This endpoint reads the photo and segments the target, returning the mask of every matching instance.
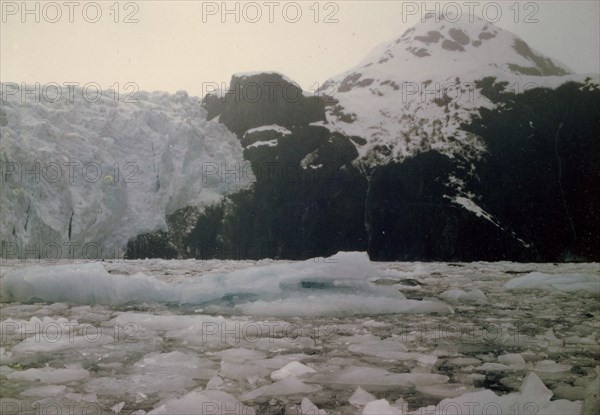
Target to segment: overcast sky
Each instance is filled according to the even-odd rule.
[[[35,83],[96,82],[105,90],[115,83],[135,82],[141,90],[187,91],[193,95],[201,95],[206,82],[226,83],[234,72],[275,70],[286,74],[306,89],[354,66],[377,45],[398,36],[421,19],[423,2],[392,1],[355,1],[319,2],[315,7],[315,1],[257,1],[250,5],[243,2],[228,2],[227,6],[233,13],[222,15],[221,2],[191,1],[152,1],[120,2],[116,8],[113,1],[80,2],[68,7],[62,0],[48,5],[44,2],[27,2],[28,13],[23,14],[21,1],[2,1],[0,79],[4,82]],[[588,1],[488,2],[428,2],[426,9],[452,11],[457,4],[461,13],[468,13],[470,6],[479,15],[521,36],[532,47],[582,73],[600,72],[599,39],[600,1]],[[235,7],[239,10],[239,22],[236,22]],[[501,16],[497,12],[497,5],[501,5]]]

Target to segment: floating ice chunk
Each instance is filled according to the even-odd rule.
[[[542,380],[547,381],[553,381],[558,380],[564,377],[566,372],[570,371],[572,367],[571,365],[561,364],[551,360],[545,360],[536,363],[534,367],[535,372]]]
[[[597,415],[600,411],[600,376],[597,376],[594,381],[589,384],[586,390],[586,396],[582,406],[582,410],[581,415]]]
[[[84,394],[76,393],[70,392],[72,393],[67,393],[65,396],[66,398],[75,401],[81,401],[85,402],[94,403],[98,401],[97,396],[95,393]]]
[[[161,392],[168,392],[177,391],[194,386],[196,382],[195,379],[210,379],[215,377],[218,373],[214,368],[217,364],[208,359],[200,358],[193,354],[175,351],[167,353],[151,353],[144,356],[132,366],[133,373],[116,377],[97,377],[89,380],[84,386],[87,391],[113,395],[121,395],[126,393],[137,398],[145,399],[146,394]]]
[[[166,353],[151,353],[144,356],[132,366],[133,373],[116,377],[97,377],[88,381],[84,386],[86,390],[106,394],[120,395],[126,393],[132,396],[140,397],[150,393],[179,391],[194,386],[197,379],[207,380],[217,376],[216,363],[208,359],[200,358],[193,354],[174,351]]]
[[[303,398],[302,402],[301,403],[301,414],[306,415],[327,415],[326,411],[322,409],[320,409],[315,405],[307,398]]]
[[[375,321],[375,320],[370,319],[366,321],[361,324],[365,327],[385,327],[389,324],[384,322],[379,321]]]
[[[7,351],[4,347],[0,347],[0,365],[5,365],[13,363],[13,354],[11,351]]]
[[[558,373],[565,372],[569,371],[572,367],[571,365],[561,364],[551,360],[542,360],[544,361],[537,362],[534,367],[535,372]]]
[[[108,273],[100,263],[85,263],[83,264],[57,265],[49,267],[27,267],[10,272],[5,275],[0,290],[0,297],[5,301],[16,301],[25,302],[34,301],[61,302],[81,304],[121,304],[131,302],[145,302],[174,301],[177,297],[177,293],[173,286],[143,274],[137,274],[132,276],[114,275]]]
[[[349,352],[358,353],[389,359],[404,360],[416,360],[418,353],[408,353],[405,345],[397,338],[390,338],[382,340],[378,337],[369,335],[370,336],[353,336],[345,341],[352,343],[348,348]]]
[[[280,369],[275,371],[271,373],[271,380],[280,380],[289,376],[300,377],[303,375],[311,373],[317,373],[314,369],[299,362],[295,361],[289,363]]]
[[[322,389],[319,385],[309,385],[292,376],[290,376],[271,384],[262,386],[252,391],[245,393],[239,397],[241,401],[246,401],[255,399],[261,397],[265,397],[304,394],[313,393]]]
[[[574,402],[564,399],[560,399],[551,402],[546,405],[542,407],[539,413],[541,415],[553,415],[557,414],[568,415],[581,415],[581,409],[582,405],[580,401]],[[599,412],[595,412],[596,414]]]
[[[174,351],[167,353],[151,353],[146,355],[140,360],[134,364],[134,368],[137,372],[142,373],[151,374],[155,376],[174,377],[172,376],[205,379],[209,379],[215,375],[215,371],[211,370],[216,364],[208,359],[200,358],[192,354]]]
[[[224,378],[239,380],[245,379],[253,377],[267,377],[271,372],[267,369],[258,364],[250,362],[242,363],[230,363],[224,360],[221,364],[220,376]]]
[[[287,354],[274,356],[273,358],[255,360],[254,362],[261,365],[266,368],[273,370],[277,370],[282,368],[289,363],[296,361],[300,361],[310,357],[307,355],[299,353],[294,354]]]
[[[476,368],[480,371],[491,372],[499,372],[514,371],[520,369],[520,368],[515,367],[507,365],[500,363],[487,362]]]
[[[578,415],[581,408],[581,403],[562,400],[550,401],[552,393],[534,372],[528,374],[521,386],[519,393],[515,393],[499,396],[489,390],[485,390],[474,392],[469,392],[454,398],[448,398],[441,401],[432,413],[438,414],[447,413],[449,408],[473,415],[481,415],[491,413],[510,413],[511,408],[519,408],[523,410],[533,410],[539,415]]]
[[[523,357],[520,353],[514,353],[510,354],[506,354],[498,356],[498,361],[503,364],[515,367],[517,367],[521,368],[526,366],[526,363]]]
[[[254,409],[244,405],[232,395],[221,391],[207,390],[205,391],[193,391],[177,399],[170,399],[157,408],[149,412],[148,415],[195,414],[234,415],[255,415]]]
[[[389,402],[384,399],[372,401],[367,404],[363,410],[362,415],[402,415],[402,411],[398,408],[390,406]]]
[[[371,315],[386,314],[429,314],[433,313],[450,314],[454,311],[446,304],[435,301],[428,301],[406,300],[398,298],[392,298],[385,296],[340,294],[322,295],[315,294],[308,297],[299,296],[269,301],[258,301],[242,304],[236,307],[241,313],[256,316],[299,317],[330,316]]]
[[[600,293],[600,276],[589,274],[566,274],[556,275],[537,272],[533,272],[526,275],[512,279],[505,284],[505,288],[513,290],[538,289],[549,291],[574,292],[581,291],[595,293]]]
[[[115,342],[109,331],[94,328],[89,330],[87,336],[73,336],[66,334],[61,334],[60,337],[54,338],[47,336],[43,336],[36,338],[35,336],[27,338],[20,343],[14,346],[11,350],[15,355],[20,355],[34,353],[54,353],[70,349],[80,349],[93,348]]]
[[[470,366],[477,365],[481,363],[481,360],[476,358],[466,357],[460,357],[458,358],[452,359],[448,361],[448,363],[457,366],[461,367],[464,366]]]
[[[43,331],[44,336],[54,340],[58,339],[63,335],[68,337],[79,325],[76,321],[70,321],[64,318],[60,318],[54,319],[47,316],[41,319],[33,315],[29,321],[8,319],[0,322],[0,333],[6,338],[11,338],[13,337],[22,339],[26,337],[34,336]]]
[[[440,295],[440,298],[446,301],[454,303],[473,303],[484,304],[488,301],[486,296],[484,292],[476,288],[468,292],[461,289],[454,289],[448,290],[444,292]]]
[[[251,360],[263,359],[266,357],[265,353],[259,351],[242,348],[232,348],[230,349],[224,350],[216,353],[216,355],[221,356],[224,361],[234,363],[242,363],[246,361]]]
[[[556,386],[553,386],[552,390],[555,397],[572,401],[576,401],[579,400],[583,401],[586,396],[586,388],[578,386],[573,386],[566,384],[560,384]]]
[[[366,391],[359,386],[349,399],[349,403],[357,407],[364,406],[368,403],[377,399],[374,395]]]
[[[223,385],[224,382],[222,378],[218,376],[214,376],[216,377],[211,378],[207,384],[206,387],[206,389],[219,389],[219,387]]]
[[[474,387],[456,383],[450,383],[446,384],[426,385],[416,386],[416,391],[424,395],[431,397],[440,399],[457,397],[465,393],[474,391]]]
[[[445,399],[438,403],[434,411],[430,412],[436,414],[441,414],[448,411],[448,408],[456,408],[459,413],[469,413],[469,415],[484,415],[483,409],[486,408],[491,411],[494,410],[498,413],[504,413],[500,401],[503,397],[499,397],[490,390],[484,390],[482,391],[466,393],[458,397]]]
[[[346,385],[355,385],[365,387],[401,387],[425,385],[448,382],[449,378],[445,375],[435,374],[409,373],[393,373],[380,368],[356,366],[349,366],[336,373],[330,374],[316,374],[310,377],[308,381],[312,383],[316,383]]]
[[[80,381],[89,378],[89,372],[84,369],[75,367],[71,368],[57,369],[50,367],[46,367],[42,369],[33,368],[22,371],[17,371],[10,373],[7,377],[8,379],[32,381],[39,381],[50,384],[64,384],[76,381]]]
[[[24,396],[45,397],[49,397],[62,395],[67,390],[66,386],[62,385],[49,385],[45,386],[30,388],[25,390],[20,394]]]
[[[383,340],[371,340],[364,343],[349,345],[348,350],[354,353],[360,353],[372,356],[380,357],[386,359],[392,359],[400,361],[416,361],[425,366],[434,364],[438,360],[434,356],[413,352],[406,352],[406,347],[397,340],[391,339],[387,339]]]
[[[100,263],[75,264],[46,267],[28,267],[10,271],[4,276],[0,296],[5,301],[39,301],[115,305],[142,303],[173,303],[199,305],[204,309],[221,312],[271,316],[296,316],[378,314],[452,313],[451,307],[439,301],[427,301],[407,300],[399,291],[377,286],[370,281],[377,273],[365,252],[341,252],[329,258],[316,258],[300,262],[253,267],[222,274],[208,274],[198,278],[185,278],[174,281],[166,281],[142,274],[128,275],[109,274]]]
[[[119,414],[123,408],[125,404],[125,402],[121,402],[116,404],[110,409],[116,414]]]

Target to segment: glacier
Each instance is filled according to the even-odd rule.
[[[64,93],[57,100],[6,93],[9,89],[3,86],[0,161],[2,169],[2,187],[0,193],[0,229],[4,257],[45,257],[61,259],[72,257],[96,259],[120,257],[129,239],[143,233],[167,229],[167,216],[179,209],[193,207],[197,213],[207,206],[221,200],[223,196],[249,186],[254,179],[250,168],[245,169],[240,141],[220,123],[208,121],[199,98],[189,96],[183,91],[172,94],[160,92],[138,92],[132,97],[116,100],[110,93],[90,99],[76,86],[70,95]]]

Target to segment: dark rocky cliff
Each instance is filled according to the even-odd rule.
[[[533,261],[600,260],[600,91],[588,84],[568,83],[554,90],[537,88],[518,95],[503,90],[503,85],[487,79],[496,89],[493,100],[504,103],[499,110],[481,110],[481,116],[462,129],[479,135],[488,150],[481,159],[451,158],[435,151],[422,152],[406,160],[368,169],[356,161],[358,154],[351,138],[313,122],[324,120],[324,100],[304,96],[296,103],[263,95],[257,104],[234,99],[233,94],[223,100],[208,96],[204,103],[212,116],[221,116],[220,121],[237,134],[245,148],[243,157],[251,163],[256,180],[250,189],[229,196],[221,203],[199,212],[191,233],[171,225],[169,232],[142,235],[128,245],[129,258],[152,256],[235,259],[282,258],[297,259],[330,255],[341,250],[367,250],[373,260],[502,260]],[[296,88],[279,75],[267,74],[232,79],[232,88],[281,83],[280,90]],[[477,215],[456,203],[449,177],[459,178],[464,184],[463,193],[471,196],[487,214]],[[287,127],[287,133],[268,128],[247,132],[250,128],[271,124]],[[181,210],[168,219],[172,225],[180,223],[188,212]]]

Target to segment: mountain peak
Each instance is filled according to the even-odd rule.
[[[357,148],[362,159],[371,164],[384,164],[392,160],[400,160],[420,152],[435,149],[450,156],[467,151],[481,154],[484,150],[478,138],[463,131],[460,126],[470,121],[482,107],[491,109],[495,106],[476,85],[485,78],[508,84],[517,93],[536,87],[556,87],[579,76],[573,75],[569,68],[531,48],[525,41],[514,34],[479,18],[464,15],[459,19],[441,16],[430,16],[407,30],[399,37],[377,47],[357,66],[327,81],[320,90],[331,95],[337,101],[327,109],[327,120],[332,127],[351,136],[364,137],[368,143]]]
[[[529,47],[526,42],[514,34],[482,19],[472,16],[464,16],[458,20],[442,16],[428,15],[426,19],[407,30],[399,37],[378,47],[361,62],[360,67],[380,66],[379,70],[396,72],[400,70],[412,79],[419,79],[419,75],[438,77],[446,72],[461,73],[476,70],[496,69],[519,75],[544,76],[561,76],[570,74],[571,70],[564,65],[549,58]]]

